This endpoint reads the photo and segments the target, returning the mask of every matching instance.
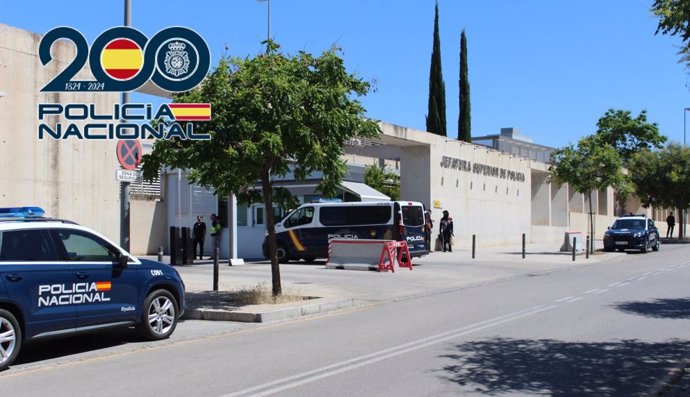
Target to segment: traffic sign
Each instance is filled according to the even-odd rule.
[[[122,182],[142,182],[142,175],[140,171],[136,170],[128,170],[118,169],[116,173],[116,177],[117,181]]]
[[[125,170],[136,170],[140,163],[143,154],[142,147],[139,140],[120,140],[117,144],[117,157],[120,164]]]

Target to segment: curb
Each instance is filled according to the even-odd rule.
[[[198,320],[221,321],[229,321],[255,323],[264,323],[285,321],[307,316],[340,310],[367,306],[372,304],[366,301],[358,300],[352,298],[332,301],[326,301],[291,307],[255,312],[248,312],[211,309],[195,309],[187,308],[182,319]]]

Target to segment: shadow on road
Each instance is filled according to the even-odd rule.
[[[626,302],[618,303],[613,307],[626,313],[640,315],[654,318],[675,319],[686,319],[690,318],[690,297],[683,299],[659,299],[651,301]]]
[[[534,340],[495,338],[487,340],[455,345],[454,353],[442,356],[454,361],[443,368],[447,375],[441,377],[464,387],[471,387],[475,393],[493,395],[502,393],[541,394],[555,396],[646,396],[666,375],[671,367],[688,354],[688,341],[673,340],[666,343],[646,343],[634,340],[605,343],[582,343],[564,342],[550,339]]]
[[[133,328],[126,328],[110,331],[91,334],[84,334],[68,338],[30,343],[22,346],[21,351],[14,365],[19,365],[74,355],[97,350],[101,350],[120,345],[146,342],[136,332]]]

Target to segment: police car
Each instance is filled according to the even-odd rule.
[[[603,241],[605,251],[612,251],[615,249],[622,251],[629,249],[636,249],[645,254],[650,247],[653,251],[658,251],[660,247],[660,239],[658,230],[653,221],[644,215],[630,215],[620,217],[611,225],[605,233]]]
[[[167,338],[172,334],[185,307],[184,284],[178,272],[170,266],[149,260],[137,259],[98,233],[69,221],[46,218],[43,210],[37,207],[0,208],[0,370],[7,368],[15,360],[23,343],[113,328],[134,326],[144,339],[155,340]]]

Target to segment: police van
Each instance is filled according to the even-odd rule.
[[[398,201],[373,202],[322,203],[304,204],[288,214],[282,221],[276,224],[277,255],[280,262],[301,259],[312,261],[317,258],[328,258],[329,239],[375,239],[407,241],[411,257],[417,257],[429,254],[425,242],[425,229],[424,207],[420,202]],[[268,258],[268,242],[266,237],[263,244],[264,256]]]
[[[134,326],[141,336],[149,340],[165,339],[172,334],[185,308],[185,288],[179,273],[170,266],[157,262],[136,258],[98,233],[69,221],[46,218],[43,210],[37,207],[0,208],[0,370],[7,368],[16,358],[23,343],[119,327]]]

